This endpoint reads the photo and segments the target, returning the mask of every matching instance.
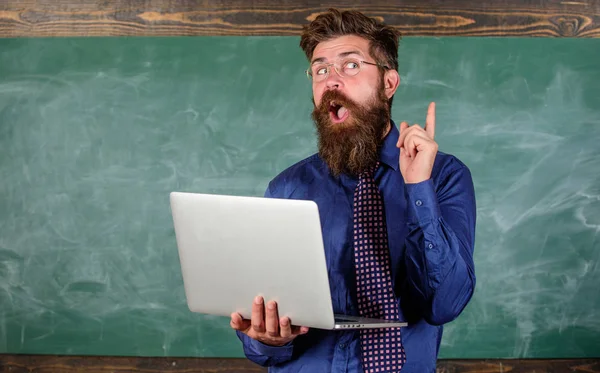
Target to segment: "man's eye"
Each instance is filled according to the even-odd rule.
[[[316,69],[316,75],[323,75],[327,73],[327,68],[323,67]]]
[[[347,62],[345,66],[346,69],[354,69],[358,68],[358,63],[351,61],[349,62]]]

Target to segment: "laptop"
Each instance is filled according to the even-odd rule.
[[[313,201],[179,192],[171,192],[170,202],[187,304],[192,312],[230,317],[232,312],[238,312],[246,319],[250,319],[253,299],[261,294],[266,302],[273,300],[277,302],[279,317],[288,316],[293,325],[322,329],[348,329],[402,327],[408,323],[398,320],[373,319],[346,315],[334,315],[331,297],[320,221],[317,204]]]

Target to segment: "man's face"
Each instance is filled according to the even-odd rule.
[[[362,171],[374,165],[378,158],[379,149],[389,128],[390,118],[388,100],[394,93],[399,81],[395,70],[388,71],[382,76],[377,66],[361,64],[359,73],[353,76],[340,76],[333,66],[329,66],[329,72],[325,80],[319,81],[313,78],[313,99],[315,107],[312,115],[318,131],[319,139],[319,152],[334,174],[345,173],[356,176]],[[321,63],[338,63],[339,71],[344,67],[339,65],[348,58],[374,63],[376,61],[369,55],[369,41],[357,36],[349,35],[319,43],[314,51],[311,66]],[[349,67],[356,67],[352,62]]]
[[[350,99],[359,104],[365,104],[370,98],[374,96],[380,81],[380,73],[376,66],[362,64],[359,75],[341,78],[331,65],[327,79],[321,82],[313,82],[312,88],[314,101],[316,106],[320,105],[324,94],[329,90],[335,89]],[[338,58],[351,57],[370,62],[376,62],[369,54],[369,41],[359,36],[351,35],[347,35],[319,43],[314,50],[311,65],[320,62],[330,63],[335,62]]]

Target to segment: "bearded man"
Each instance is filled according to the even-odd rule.
[[[231,325],[242,342],[246,356],[258,364],[269,367],[269,372],[434,372],[444,325],[458,317],[471,298],[475,287],[475,274],[473,258],[476,216],[475,193],[469,168],[454,156],[440,152],[435,141],[435,104],[430,102],[424,126],[402,122],[398,128],[391,118],[392,99],[400,83],[397,55],[400,36],[395,29],[355,11],[342,12],[333,9],[318,17],[304,28],[300,44],[309,62],[307,73],[312,82],[314,109],[312,115],[318,134],[318,152],[286,169],[269,183],[265,197],[312,200],[319,206],[334,314],[406,320],[409,326],[398,328],[347,330],[322,330],[296,325],[288,318],[278,316],[276,303],[257,297],[253,305],[251,320],[244,319],[237,313],[231,314]]]

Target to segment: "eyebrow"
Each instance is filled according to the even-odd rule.
[[[337,58],[341,58],[346,57],[350,55],[355,54],[359,55],[362,57],[363,56],[361,52],[357,50],[353,50],[351,51],[343,52],[338,55]],[[311,65],[317,63],[325,62],[326,58],[322,57],[314,59],[311,63]]]

